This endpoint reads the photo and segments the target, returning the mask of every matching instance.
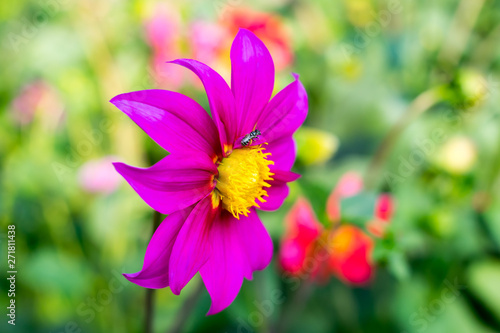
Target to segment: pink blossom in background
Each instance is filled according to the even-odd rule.
[[[228,53],[221,52],[223,45],[227,45],[227,41],[230,36],[229,31],[219,24],[207,21],[194,21],[190,27],[190,44],[192,48],[192,54],[193,58],[200,59],[200,61],[209,64],[216,64],[220,59],[218,58],[224,58],[223,61],[228,65],[230,65],[229,60]]]
[[[250,8],[240,7],[228,12],[228,14],[221,18],[220,24],[228,29],[229,33],[233,34],[241,27],[249,30],[256,34],[269,48],[277,69],[282,70],[293,63],[293,55],[289,31],[279,15],[256,11]]]
[[[92,160],[87,162],[82,166],[80,168],[78,172],[78,183],[83,190],[89,193],[98,193],[107,194],[111,193],[117,189],[122,180],[122,179],[116,172],[112,163],[117,161],[119,158],[112,156],[107,156],[100,159]]]
[[[391,195],[387,193],[385,193],[380,195],[377,201],[375,208],[375,216],[380,219],[384,221],[390,221],[391,217],[392,217],[394,208],[393,205],[393,201]]]
[[[350,197],[355,195],[361,192],[363,188],[363,181],[362,177],[359,173],[351,171],[346,173],[341,177],[336,186],[329,196],[327,203],[326,211],[328,216],[331,221],[338,221],[340,218],[340,201],[344,198]]]
[[[155,87],[163,87],[173,89],[177,88],[182,85],[186,73],[179,68],[172,66],[168,66],[167,61],[183,57],[182,46],[182,36],[183,28],[179,11],[172,7],[172,4],[162,3],[157,3],[152,13],[145,21],[144,25],[145,29],[146,39],[152,50],[151,67]]]
[[[55,88],[43,80],[36,80],[24,86],[16,98],[12,101],[11,110],[11,114],[14,121],[20,125],[26,125],[32,122],[38,112],[40,120],[47,129],[55,129],[63,119],[64,115],[64,106]]]
[[[273,58],[275,66],[277,70],[282,70],[290,65],[293,60],[293,55],[289,36],[286,28],[279,16],[267,13],[255,11],[249,8],[234,8],[225,12],[218,22],[206,21],[196,21],[191,24],[190,31],[190,45],[192,45],[192,53],[193,57],[204,61],[218,70],[226,79],[230,79],[230,64],[228,60],[229,51],[231,46],[230,42],[230,36],[234,36],[240,28],[244,28],[252,32],[266,44]]]
[[[370,233],[377,237],[383,237],[385,233],[386,229],[391,221],[393,215],[394,207],[394,203],[391,195],[387,193],[382,193],[378,198],[375,206],[375,210],[374,219],[368,223],[367,228]]]
[[[144,26],[147,41],[152,51],[151,67],[154,80],[154,87],[160,88],[177,89],[184,84],[193,85],[200,88],[202,87],[196,77],[177,68],[167,65],[166,62],[174,59],[187,57],[199,60],[217,70],[224,79],[230,82],[231,72],[231,65],[229,58],[232,37],[238,32],[239,28],[244,28],[252,32],[266,44],[272,57],[277,70],[282,70],[290,66],[293,61],[293,54],[288,31],[279,16],[253,10],[249,8],[233,8],[225,12],[218,21],[198,20],[191,22],[183,22],[178,10],[173,3],[159,3],[155,4],[154,9],[145,21]],[[181,42],[185,36],[189,41],[188,45]]]
[[[303,271],[305,258],[309,256],[314,249],[314,245],[316,240],[324,229],[317,219],[315,214],[308,200],[304,198],[299,198],[293,206],[286,216],[285,221],[286,229],[281,244],[279,257],[280,263],[284,270],[293,274],[297,274]]]

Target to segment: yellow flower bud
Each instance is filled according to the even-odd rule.
[[[461,96],[463,109],[465,109],[479,105],[483,101],[487,95],[489,91],[488,84],[485,78],[479,72],[470,69],[466,69],[461,71],[458,75],[457,81]]]
[[[319,165],[323,164],[333,156],[337,150],[339,142],[336,136],[328,132],[312,128],[308,128],[303,126],[296,132],[295,137],[297,143],[298,159],[305,165]]]

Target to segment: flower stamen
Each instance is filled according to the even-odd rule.
[[[263,153],[265,149],[259,146],[247,147],[233,150],[230,155],[224,158],[218,166],[219,175],[216,186],[216,190],[222,202],[222,206],[238,219],[240,214],[247,216],[251,207],[255,207],[260,208],[257,201],[266,202],[263,197],[268,195],[265,188],[272,186],[267,182],[273,180],[269,166],[275,163],[267,158],[272,155],[269,153]]]

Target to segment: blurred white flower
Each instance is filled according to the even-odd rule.
[[[467,137],[459,135],[451,138],[440,148],[435,158],[435,161],[438,166],[453,174],[464,174],[470,171],[476,162],[477,160],[477,149],[475,144]]]

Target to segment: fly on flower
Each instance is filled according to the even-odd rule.
[[[252,142],[252,140],[258,139],[261,134],[261,132],[257,129],[255,129],[255,130],[244,136],[244,137],[241,141],[241,145],[244,146],[246,146]]]
[[[244,278],[252,279],[253,271],[264,269],[270,262],[273,251],[271,238],[258,217],[256,209],[275,210],[280,207],[288,193],[287,183],[295,180],[300,176],[290,171],[296,156],[292,135],[305,120],[308,108],[306,91],[294,73],[294,81],[271,99],[274,83],[274,63],[265,45],[251,32],[240,29],[233,42],[230,54],[232,71],[230,88],[221,76],[209,67],[195,60],[179,59],[171,62],[189,68],[199,77],[206,91],[212,118],[196,101],[179,93],[163,90],[150,90],[121,94],[110,101],[125,113],[170,154],[152,167],[143,169],[115,162],[115,167],[147,204],[157,211],[168,216],[159,226],[148,245],[142,270],[133,274],[123,274],[128,280],[146,288],[163,288],[168,286],[177,295],[198,271],[213,301],[208,314],[217,313],[229,306],[238,294]],[[251,138],[245,146],[240,139],[257,129],[266,135],[258,140]]]

